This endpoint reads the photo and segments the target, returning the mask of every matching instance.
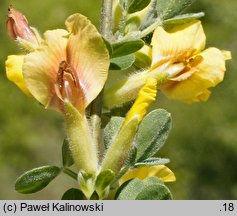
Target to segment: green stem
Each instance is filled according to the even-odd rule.
[[[77,174],[71,170],[67,168],[64,167],[63,170],[64,173],[76,180],[77,180]]]
[[[102,35],[106,40],[110,41],[112,34],[112,0],[102,0],[101,18],[101,26],[100,30]]]
[[[104,151],[104,147],[102,142],[101,141],[101,120],[102,106],[103,94],[103,90],[102,90],[95,100],[92,102],[91,107],[91,118],[92,136],[95,144],[97,148],[97,152],[98,152],[100,159],[102,156]],[[110,40],[112,36],[112,0],[102,0],[101,19],[101,26],[100,30],[102,35],[106,40],[110,41]]]
[[[140,37],[141,38],[142,38],[146,36],[155,30],[157,27],[162,25],[162,23],[160,19],[157,19],[153,24],[146,28],[142,31],[141,30]]]

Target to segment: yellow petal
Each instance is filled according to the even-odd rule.
[[[139,122],[142,120],[146,113],[148,108],[152,102],[156,99],[157,87],[157,80],[153,78],[148,78],[145,84],[141,89],[138,94],[138,96],[135,102],[132,107],[129,111],[127,115],[123,124],[125,124],[131,120],[134,116],[138,116],[138,120]]]
[[[224,56],[225,60],[230,60],[232,58],[231,53],[230,51],[223,50],[221,51]]]
[[[203,61],[196,67],[201,71],[195,75],[204,81],[208,87],[213,87],[215,86],[222,81],[223,81],[224,75],[225,69],[226,71],[225,64],[225,57],[221,51],[219,49],[215,48],[209,48],[199,54],[203,57]]]
[[[9,55],[7,59],[5,65],[6,63],[6,74],[8,79],[13,82],[27,95],[31,95],[29,91],[25,85],[24,78],[23,80],[22,68],[24,59],[24,55]]]
[[[152,65],[157,64],[157,62],[163,61],[165,59],[169,60],[175,57],[179,54],[181,54],[185,52],[190,51],[197,53],[204,49],[205,45],[206,38],[200,21],[195,21],[190,23],[178,26],[168,31],[164,30],[161,26],[157,27],[153,35],[152,40],[152,44],[153,48],[152,51]]]
[[[74,14],[69,17],[66,22],[66,25],[71,34],[69,38],[67,49],[68,61],[69,64],[72,65],[77,74],[80,81],[80,84],[84,93],[85,99],[85,106],[87,106],[99,93],[102,89],[104,85],[107,78],[108,71],[109,65],[109,55],[103,40],[101,36],[95,27],[87,18],[79,14]]]
[[[215,86],[222,81],[224,77],[225,67],[225,57],[220,50],[214,48],[210,48],[198,54],[203,57],[203,61],[196,66],[196,67],[191,69],[196,69],[199,71],[194,73],[189,77],[185,80],[179,82],[175,81],[169,81],[161,87],[161,89],[167,97],[189,103],[195,102],[206,101],[209,97],[211,92],[206,89]]]
[[[176,179],[174,173],[167,167],[163,165],[156,165],[152,166],[144,166],[137,168],[133,169],[129,171],[123,176],[121,178],[119,181],[119,183],[120,185],[129,180],[135,178],[141,179],[142,180],[148,177],[156,177],[160,178],[163,182],[171,182],[176,181]]]
[[[27,87],[30,91],[33,96],[42,104],[47,107],[47,106],[51,106],[52,101],[56,100],[54,86],[60,62],[66,59],[66,52],[67,38],[64,36],[69,34],[67,31],[58,29],[58,30],[47,31],[44,35],[45,39],[42,46],[38,49],[30,54],[26,55],[23,66],[23,73],[25,82]]]
[[[191,68],[190,70],[186,72],[179,75],[176,75],[178,76],[170,79],[170,80],[175,81],[183,81],[187,79],[195,73],[199,71],[195,68]]]

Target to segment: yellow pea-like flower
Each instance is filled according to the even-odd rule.
[[[145,46],[148,60],[145,60],[149,66],[128,76],[114,75],[109,76],[107,84],[105,87],[104,102],[104,106],[110,109],[128,102],[136,98],[140,88],[145,84],[147,78],[151,77],[156,79],[158,83],[158,87],[168,98],[182,101],[188,103],[206,101],[209,97],[211,93],[209,88],[214,87],[218,84],[223,81],[226,69],[225,65],[225,61],[231,58],[231,53],[228,51],[223,51],[213,47],[205,49],[206,38],[200,21],[195,21],[177,26],[171,29],[167,30],[160,26],[155,29],[152,39],[151,47]],[[141,50],[141,54],[145,55],[145,52]],[[140,57],[140,54],[138,54],[138,61]],[[150,56],[152,61],[150,66]]]
[[[41,42],[37,48],[24,55],[13,55],[8,57],[6,64],[7,77],[17,85],[25,93],[30,94],[44,106],[63,111],[64,101],[71,102],[79,111],[84,112],[85,108],[95,99],[103,87],[107,78],[109,63],[109,56],[103,40],[96,28],[87,18],[79,14],[72,14],[65,22],[67,30],[62,29],[50,30],[45,32]],[[15,16],[14,23],[19,23],[19,16]]]
[[[152,62],[151,71],[156,69],[161,62],[169,62],[170,64],[166,71],[169,75],[168,80],[160,87],[162,91],[168,98],[182,101],[188,103],[206,101],[211,93],[209,90],[210,87],[214,87],[223,80],[225,71],[225,60],[230,59],[232,55],[227,51],[223,51],[212,47],[204,50],[205,46],[206,38],[200,21],[195,21],[190,23],[178,26],[170,30],[166,30],[159,26],[155,31],[152,40]]]

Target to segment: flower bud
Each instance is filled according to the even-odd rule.
[[[37,38],[35,33],[31,27],[29,25],[27,20],[23,14],[16,10],[11,6],[10,6],[8,10],[8,16],[6,24],[7,26],[8,33],[12,39],[22,39],[33,44],[38,44]]]

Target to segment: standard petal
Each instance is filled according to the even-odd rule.
[[[167,167],[163,165],[155,165],[153,166],[144,166],[137,168],[131,170],[126,173],[119,181],[119,183],[120,185],[129,180],[134,178],[138,178],[142,180],[149,177],[153,177],[152,176],[160,178],[163,182],[171,182],[176,181],[176,179],[174,173]]]
[[[108,71],[109,65],[109,55],[101,36],[95,27],[87,18],[79,14],[74,14],[69,17],[66,22],[66,25],[71,34],[70,33],[67,49],[67,61],[73,68],[77,75],[80,82],[80,86],[84,94],[85,107],[97,96],[102,89],[104,85],[107,78]]]
[[[26,95],[30,95],[30,93],[26,86],[23,78],[22,69],[24,59],[24,55],[9,55],[5,63],[6,65],[6,74],[8,79],[16,84]]]
[[[54,104],[58,104],[58,99],[55,95],[55,91],[54,86],[60,62],[66,59],[66,47],[68,39],[64,36],[68,35],[68,32],[64,30],[59,29],[57,30],[47,31],[44,35],[45,39],[41,47],[40,47],[35,51],[27,55],[24,60],[23,69],[23,74],[25,82],[27,87],[31,93],[39,102],[45,106],[54,106]]]
[[[224,76],[225,68],[225,57],[221,51],[216,48],[210,48],[198,54],[203,57],[203,61],[195,67],[198,71],[190,76],[188,79],[181,81],[169,81],[161,87],[161,89],[167,97],[189,103],[195,102],[206,101],[209,97],[211,93],[207,88],[214,87],[223,80]]]
[[[179,55],[183,55],[183,53],[192,52],[197,53],[204,49],[205,45],[206,38],[200,21],[195,21],[193,22],[175,27],[171,30],[167,31],[161,26],[157,27],[153,35],[152,39],[152,43],[151,43],[153,47],[152,52],[152,65],[156,64],[161,61],[164,61],[164,59],[169,60]]]

